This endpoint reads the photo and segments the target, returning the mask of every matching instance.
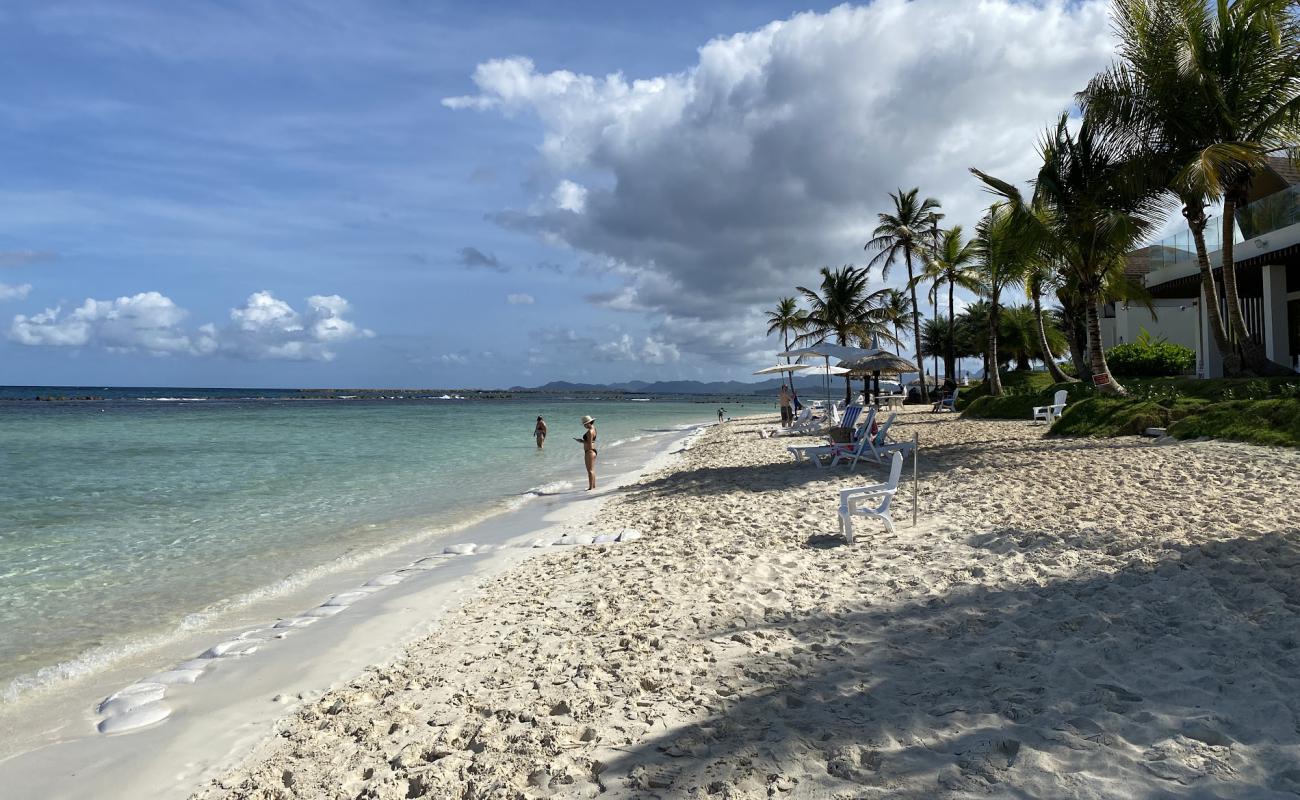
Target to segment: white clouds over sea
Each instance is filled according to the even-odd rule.
[[[335,346],[354,339],[371,337],[375,334],[343,317],[351,311],[348,301],[337,295],[308,297],[306,311],[301,313],[266,290],[251,294],[243,306],[231,309],[229,323],[220,327],[210,322],[188,331],[183,324],[189,313],[164,294],[153,291],[109,300],[88,299],[67,313],[57,306],[32,315],[16,314],[10,326],[9,339],[22,345],[35,346],[102,349],[112,352],[135,352],[156,355],[222,355],[249,360],[272,359],[307,361],[331,361],[335,356]]]

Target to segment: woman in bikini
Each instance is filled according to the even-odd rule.
[[[588,416],[583,416],[580,423],[587,429],[583,436],[574,440],[583,444],[584,458],[589,483],[588,490],[594,490],[596,487],[595,462],[597,454],[596,444],[597,434],[594,417]]]

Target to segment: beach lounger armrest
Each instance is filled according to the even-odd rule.
[[[892,487],[885,483],[880,483],[871,485],[853,488],[840,491],[841,502],[843,503],[854,497],[869,497],[895,493],[898,487]]]

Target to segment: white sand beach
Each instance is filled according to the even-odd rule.
[[[834,537],[836,490],[880,479],[882,467],[835,472],[791,464],[782,440],[760,440],[750,419],[713,429],[679,461],[615,495],[589,525],[593,532],[636,527],[643,539],[612,547],[554,548],[490,580],[482,592],[393,662],[376,666],[285,718],[242,764],[197,792],[198,798],[450,798],[631,797],[747,798],[986,797],[1295,797],[1300,790],[1300,523],[1294,499],[1300,452],[1213,442],[1162,445],[1146,441],[1046,439],[1043,427],[914,413],[903,416],[899,433],[922,438],[919,527],[900,506],[895,535],[864,522],[855,547]]]

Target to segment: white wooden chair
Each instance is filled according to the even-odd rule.
[[[1033,411],[1033,417],[1031,421],[1036,422],[1040,420],[1050,425],[1056,419],[1060,417],[1067,403],[1067,390],[1058,390],[1054,396],[1054,401],[1051,405],[1035,407]]]
[[[855,542],[851,519],[856,516],[878,519],[883,523],[887,531],[892,533],[894,529],[889,513],[890,504],[897,490],[903,459],[902,453],[896,451],[893,455],[887,482],[840,491],[840,502],[838,513],[840,531],[849,545]]]

